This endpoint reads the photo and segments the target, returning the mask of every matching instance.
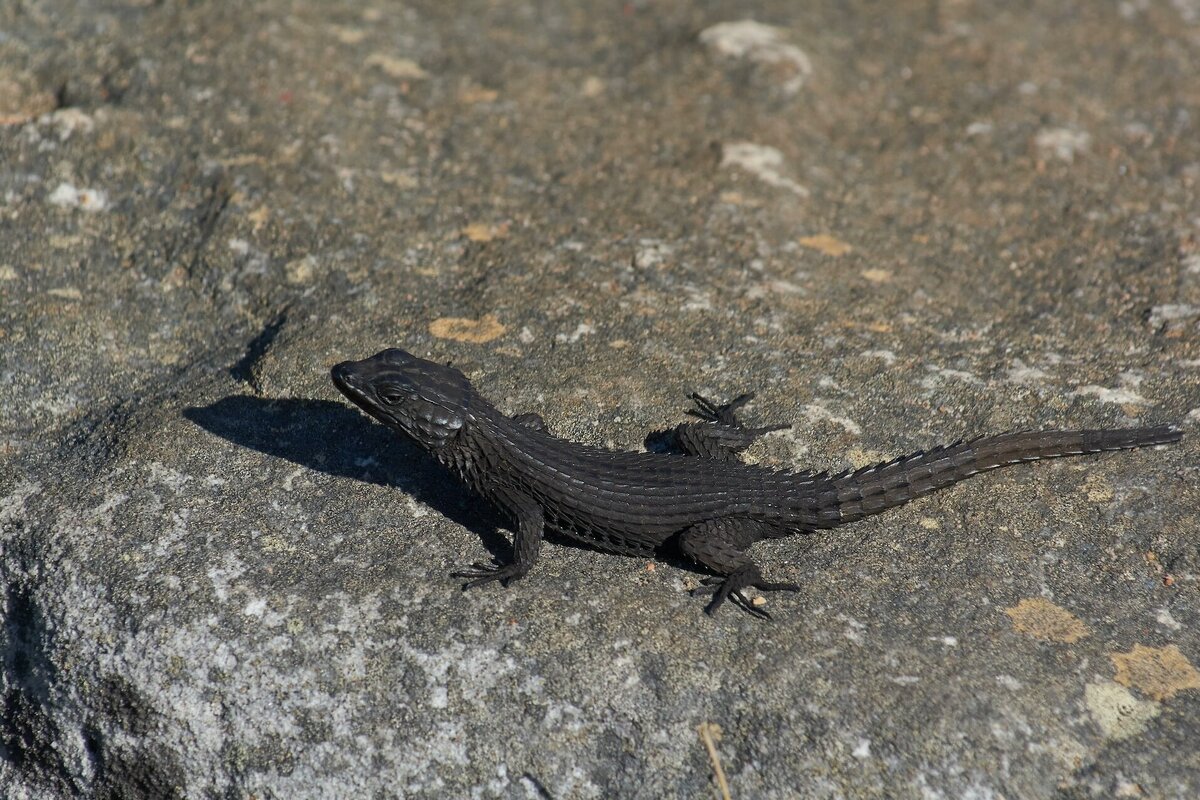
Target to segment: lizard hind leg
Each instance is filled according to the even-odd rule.
[[[743,591],[751,587],[766,591],[798,591],[801,587],[796,584],[764,581],[760,570],[746,550],[754,542],[768,536],[772,530],[764,524],[745,519],[714,519],[697,524],[684,531],[680,536],[679,545],[682,552],[697,563],[715,572],[716,576],[705,580],[696,593],[712,593],[713,599],[705,610],[712,616],[727,599],[751,615],[763,619],[771,619],[770,614],[763,608],[754,604]]]
[[[790,428],[786,424],[751,427],[745,426],[738,420],[735,412],[754,398],[754,393],[744,393],[728,403],[719,404],[693,392],[690,397],[697,406],[686,413],[703,421],[684,423],[666,430],[652,432],[646,438],[644,444],[651,452],[671,452],[723,461],[737,461],[739,454],[764,433]]]

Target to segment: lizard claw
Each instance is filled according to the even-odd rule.
[[[733,426],[738,426],[734,412],[752,400],[755,395],[752,391],[740,395],[730,402],[723,404],[716,403],[694,392],[688,397],[696,403],[697,408],[688,411],[688,413],[705,421],[718,423]]]
[[[715,576],[702,579],[702,585],[693,591],[693,595],[713,594],[713,598],[705,610],[710,616],[714,616],[719,608],[727,600],[758,619],[769,620],[774,619],[765,608],[757,605],[743,593],[742,589],[749,586],[765,591],[798,591],[802,588],[798,584],[782,582],[743,582],[743,578],[736,574],[729,576]]]
[[[505,586],[510,582],[523,576],[525,572],[516,564],[502,564],[493,561],[492,563],[477,562],[468,567],[450,573],[450,577],[469,579],[463,585],[463,591],[495,581]]]
[[[781,424],[747,428],[738,421],[735,412],[754,399],[755,393],[750,392],[742,394],[725,404],[718,404],[696,393],[692,393],[690,397],[696,404],[697,408],[689,410],[687,413],[708,422],[741,429],[751,437],[774,431],[790,428],[789,424]]]

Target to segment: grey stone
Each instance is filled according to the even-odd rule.
[[[7,798],[716,797],[715,756],[734,797],[1200,797],[1200,694],[1188,669],[1200,663],[1196,446],[1200,401],[1199,31],[1177,3],[880,4],[714,3],[223,3],[39,0],[0,8],[0,581],[4,594],[0,794]],[[508,547],[499,523],[416,451],[341,401],[326,375],[330,364],[391,346],[456,363],[507,412],[538,411],[560,436],[633,449],[647,431],[681,419],[688,391],[721,397],[757,390],[752,420],[796,422],[750,455],[778,467],[843,469],[969,435],[1013,428],[1184,423],[1181,446],[1007,469],[840,531],[773,542],[756,550],[769,576],[804,584],[801,594],[769,597],[773,626],[728,609],[712,620],[686,591],[699,577],[676,558],[654,564],[551,543],[531,576],[513,586],[461,593],[448,571]],[[771,51],[804,55],[802,86],[794,61],[716,51],[699,33],[748,20],[772,32]],[[722,168],[723,157],[749,142],[763,158]]]

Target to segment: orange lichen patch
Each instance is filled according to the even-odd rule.
[[[379,173],[379,178],[385,183],[389,185],[404,189],[415,188],[419,185],[419,180],[411,174],[403,172],[386,171]]]
[[[352,45],[359,44],[366,39],[367,35],[366,31],[360,28],[356,28],[333,25],[330,29],[336,39],[343,44]]]
[[[1096,503],[1109,502],[1113,500],[1115,496],[1115,492],[1111,484],[1103,478],[1095,475],[1086,479],[1083,486],[1089,500]]]
[[[365,65],[379,67],[385,74],[394,79],[419,79],[427,77],[428,73],[414,61],[410,59],[393,56],[387,53],[380,52],[369,55],[365,61]]]
[[[0,71],[0,126],[19,125],[55,110],[57,103],[54,93],[37,88],[35,79],[29,74],[10,74]]]
[[[1014,606],[1003,610],[1011,617],[1014,630],[1042,640],[1066,643],[1074,643],[1089,635],[1090,631],[1084,623],[1068,611],[1042,598],[1026,598]]]
[[[247,219],[252,223],[254,232],[257,233],[270,220],[271,212],[267,205],[263,205],[247,214]]]
[[[488,314],[479,319],[459,318],[440,318],[430,323],[430,332],[437,337],[472,343],[485,343],[496,339],[505,333],[506,327],[499,322],[495,315]]]
[[[719,198],[722,203],[734,205],[741,205],[745,204],[752,205],[757,205],[756,201],[748,199],[741,193],[736,191],[726,191],[719,194]]]
[[[457,94],[457,97],[460,102],[470,104],[493,102],[498,99],[499,93],[497,90],[487,88],[475,85],[464,86]]]
[[[1170,698],[1180,691],[1187,689],[1200,689],[1200,673],[1174,644],[1161,648],[1149,647],[1137,644],[1127,653],[1112,653],[1110,657],[1116,669],[1115,680],[1122,685],[1136,689],[1155,700],[1162,701]]]
[[[489,242],[498,238],[506,238],[509,228],[509,223],[495,224],[478,222],[467,225],[460,232],[470,240],[476,242]]]
[[[849,253],[853,249],[851,245],[828,234],[819,234],[798,239],[800,245],[817,250],[827,255],[836,257]]]
[[[61,299],[73,301],[78,301],[82,300],[82,294],[79,289],[72,287],[66,287],[64,288],[57,288],[48,290],[47,294]]]
[[[599,96],[605,91],[606,85],[603,79],[595,76],[588,76],[584,81],[581,87],[581,92],[584,97],[593,98]]]

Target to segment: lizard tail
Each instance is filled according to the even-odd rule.
[[[1156,427],[1107,430],[1012,432],[964,441],[919,452],[883,463],[828,477],[816,501],[817,528],[828,528],[862,519],[908,502],[983,472],[1005,466],[1045,459],[1174,443],[1180,441],[1182,433],[1174,427],[1165,425]]]

